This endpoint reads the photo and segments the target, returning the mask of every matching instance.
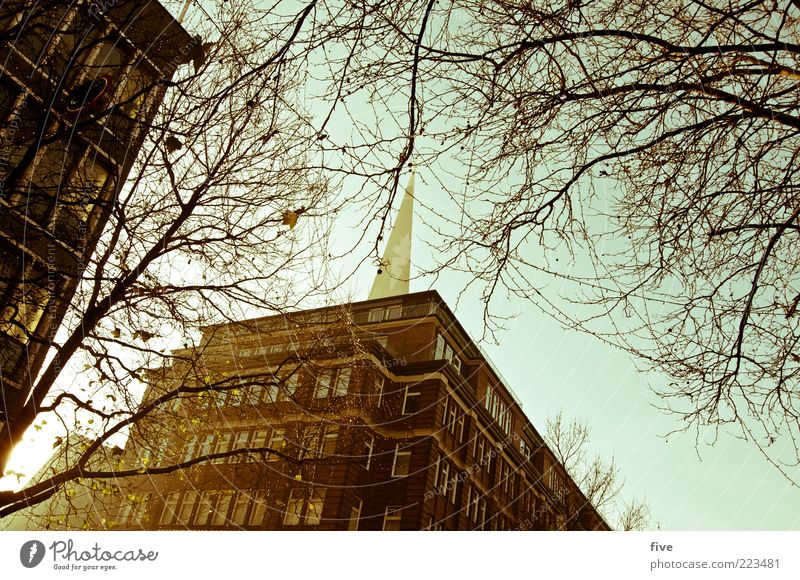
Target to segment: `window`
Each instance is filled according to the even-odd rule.
[[[190,460],[195,457],[194,453],[198,443],[197,438],[193,436],[190,440],[186,443],[185,450],[182,461],[186,462]]]
[[[392,469],[392,477],[403,477],[409,474],[411,458],[411,451],[401,451],[401,444],[397,444],[395,451]]]
[[[485,407],[500,426],[507,434],[511,433],[513,419],[511,409],[505,404],[497,393],[497,389],[487,385],[486,395],[484,401]]]
[[[347,394],[349,384],[351,376],[351,367],[339,369],[335,371],[331,370],[325,371],[318,374],[314,394],[314,399],[322,399],[331,396],[339,397]]]
[[[370,437],[369,439],[365,441],[365,450],[364,454],[365,456],[365,462],[364,464],[366,469],[369,470],[370,468],[372,458],[374,450],[374,437]]]
[[[272,432],[267,447],[276,451],[282,451],[286,445],[285,438],[285,428],[275,428]],[[279,459],[278,455],[274,453],[270,453],[267,458],[267,461],[275,461]]]
[[[378,386],[377,402],[376,406],[379,407],[381,406],[383,396],[386,384],[387,381],[385,377],[380,377],[377,382]]]
[[[312,489],[312,493],[307,503],[305,525],[317,525],[321,522],[321,517],[324,505],[324,500],[325,490],[320,488]]]
[[[448,493],[448,497],[451,502],[455,504],[457,495],[458,479],[459,475],[454,467],[452,479],[448,482],[447,489]]]
[[[478,521],[479,504],[481,500],[479,489],[474,485],[470,487],[472,491],[470,500],[468,500],[468,514],[470,519],[474,522]]]
[[[402,507],[394,506],[390,506],[386,508],[384,519],[383,528],[384,531],[399,531],[401,528],[401,521]]]
[[[511,472],[510,467],[506,461],[501,460],[502,468],[501,466],[502,489],[503,493],[508,493],[511,476]]]
[[[449,480],[450,469],[449,462],[445,460],[441,460],[439,463],[439,474],[437,478],[436,477],[437,482],[440,487],[440,493],[446,492],[446,487]]]
[[[382,321],[383,317],[384,309],[382,308],[376,308],[370,310],[368,314],[368,322],[378,322]]]
[[[306,525],[319,525],[324,505],[325,488],[316,488],[308,490],[296,488],[291,490],[289,499],[287,503],[283,524],[287,526]]]
[[[280,391],[276,400],[282,400],[294,397],[295,394],[299,385],[299,370],[295,370],[291,374],[284,378]]]
[[[333,396],[339,397],[347,394],[349,385],[351,378],[352,370],[350,367],[337,370]]]
[[[212,518],[210,522],[212,526],[225,526],[228,522],[228,514],[233,498],[233,492],[221,492],[216,495],[216,501],[213,510]]]
[[[197,491],[186,491],[178,512],[178,523],[186,525],[190,523],[192,515],[193,514],[197,498]]]
[[[409,392],[409,387],[407,384],[405,390],[402,413],[404,415],[412,414],[418,412],[418,398],[421,394],[418,392]]]
[[[47,281],[47,275],[42,272],[37,272],[38,268],[31,266],[26,270],[24,275],[14,292],[14,297],[8,301],[10,305],[0,311],[0,331],[5,333],[17,339],[23,343],[27,343],[30,335],[35,333],[41,319],[45,312],[50,301],[50,294],[45,285]]]
[[[230,523],[237,526],[241,526],[245,524],[248,505],[250,500],[249,496],[243,492],[237,492],[233,503],[233,507],[230,519]]]
[[[461,370],[461,361],[456,355],[453,349],[441,334],[437,333],[435,343],[434,360],[445,360],[449,362],[459,371]]]
[[[321,371],[316,377],[316,382],[314,394],[314,399],[322,399],[328,397],[331,391],[332,371]]]
[[[321,455],[330,455],[335,454],[338,436],[338,426],[331,426],[326,428],[321,442],[320,451]]]
[[[215,440],[215,436],[212,434],[207,434],[204,438],[201,446],[199,452],[199,456],[206,456],[210,454],[213,448]]]
[[[474,442],[474,446],[473,457],[479,469],[483,466],[486,459],[486,441],[484,436],[479,432],[475,434]]]
[[[456,434],[456,428],[458,412],[458,407],[454,400],[448,398],[447,403],[448,403],[447,410],[447,428],[452,434]]]
[[[526,443],[524,439],[520,439],[520,450],[523,456],[528,460],[530,460],[531,456],[531,447]]]
[[[169,525],[175,522],[177,515],[177,508],[179,501],[181,492],[170,492],[166,497],[163,510],[159,521],[159,525]]]
[[[248,520],[248,525],[253,526],[257,526],[262,524],[265,518],[266,510],[266,504],[263,492],[260,492],[255,495],[252,505]]]
[[[140,497],[130,494],[125,497],[126,502],[120,512],[116,524],[129,527],[141,526],[142,522],[147,520],[146,514],[149,501],[153,494],[148,493]],[[174,515],[174,510],[171,510],[172,517]]]
[[[217,438],[215,447],[213,453],[216,454],[225,453],[231,450],[233,434],[229,432],[221,435]],[[226,462],[229,458],[227,457],[220,457],[212,460],[212,462],[217,464]]]
[[[297,489],[291,490],[289,499],[287,503],[283,524],[287,526],[294,526],[299,525],[302,519],[303,501],[301,494],[301,490]]]
[[[198,508],[194,516],[193,524],[199,526],[204,526],[208,525],[213,509],[213,505],[215,501],[217,493],[216,491],[203,491],[200,495],[198,503]]]
[[[387,320],[391,320],[398,319],[402,317],[402,306],[398,305],[396,306],[392,306],[387,308],[385,318]]]
[[[356,531],[358,530],[361,511],[363,503],[360,498],[355,498],[355,502],[351,509],[348,526],[348,531]]]

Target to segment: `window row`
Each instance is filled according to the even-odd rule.
[[[176,525],[209,527],[236,526],[257,526],[263,523],[266,512],[266,505],[263,492],[259,491],[250,492],[233,490],[188,490],[186,491],[174,491],[167,494],[159,521],[159,526],[172,526]]]
[[[202,406],[209,408],[244,407],[290,400],[296,396],[300,381],[299,371],[294,371],[283,379],[277,378],[268,384],[260,384],[251,379],[241,379],[237,388],[199,393],[196,398]],[[313,399],[325,399],[331,397],[341,397],[347,395],[353,370],[349,367],[337,369],[327,369],[314,372],[311,376],[313,381]]]
[[[216,433],[209,433],[200,437],[194,436],[186,442],[183,449],[181,461],[186,462],[194,458],[214,454],[220,454],[239,449],[254,448],[268,448],[273,450],[280,451],[286,447],[285,434],[285,428],[263,428],[236,432]],[[246,457],[250,461],[257,461],[255,457],[248,457],[242,454],[234,454],[227,457],[212,458],[212,463],[240,462]],[[267,461],[276,461],[279,457],[271,452],[266,458]]]
[[[497,422],[506,434],[511,434],[512,426],[512,412],[508,405],[502,400],[498,393],[498,389],[491,386],[487,386],[487,391],[484,401],[486,409]]]
[[[465,427],[465,414],[453,398],[448,395],[445,399],[443,418],[443,427],[455,437],[457,442],[461,443],[464,439]]]
[[[454,350],[441,334],[437,333],[435,343],[434,360],[448,360],[460,373],[461,369],[461,359],[455,354]]]
[[[459,479],[463,480],[466,475],[464,472],[459,472],[455,465],[446,459],[441,457],[437,457],[434,476],[434,487],[439,495],[448,499],[450,502],[455,504],[457,495],[457,490]]]

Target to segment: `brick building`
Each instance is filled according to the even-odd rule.
[[[158,2],[115,1],[105,3],[7,0],[0,7],[0,215],[0,428],[9,430],[32,391],[31,386],[41,368],[99,238],[117,194],[129,172],[166,89],[159,81],[170,77],[193,40]],[[11,438],[3,430],[0,466],[5,464]]]
[[[353,304],[206,328],[199,347],[175,353],[180,361],[171,368],[153,372],[143,406],[161,403],[161,407],[132,431],[123,468],[147,470],[147,474],[128,482],[120,507],[109,516],[110,524],[120,528],[175,529],[466,530],[480,529],[501,530],[609,529],[565,472],[523,412],[519,402],[435,291],[378,298]],[[189,462],[187,469],[171,472],[167,466]]]

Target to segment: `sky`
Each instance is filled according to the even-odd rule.
[[[663,530],[800,530],[800,490],[785,479],[753,445],[736,437],[734,430],[720,432],[717,442],[712,442],[713,432],[673,432],[684,427],[678,419],[655,408],[661,403],[650,388],[666,385],[667,378],[659,372],[640,370],[634,357],[583,332],[563,328],[559,322],[535,309],[528,301],[509,300],[495,304],[495,315],[517,315],[490,341],[477,341],[521,401],[526,414],[541,434],[548,420],[561,411],[566,419],[584,422],[590,430],[590,453],[606,458],[614,457],[621,471],[626,499],[646,499],[655,523]],[[421,267],[430,266],[432,233],[424,226],[426,206],[444,207],[443,193],[425,167],[417,167],[411,292],[436,289],[475,341],[483,335],[483,303],[459,296],[465,283],[463,277],[446,272],[434,282],[417,275]],[[375,270],[367,264],[350,280],[342,294],[356,300],[366,300]],[[351,237],[340,229],[340,243]]]

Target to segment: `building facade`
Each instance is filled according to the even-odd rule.
[[[176,352],[178,364],[153,372],[143,406],[154,410],[132,430],[120,471],[138,470],[143,475],[128,480],[106,519],[110,527],[133,529],[504,530],[609,529],[605,521],[580,492],[521,409],[519,402],[434,290],[207,328],[199,348]]]
[[[128,174],[164,94],[163,80],[170,77],[193,40],[158,2],[115,1],[106,3],[8,0],[0,8],[0,125],[0,300],[0,429],[9,427],[31,394],[31,385],[40,370],[97,243],[117,195]]]

